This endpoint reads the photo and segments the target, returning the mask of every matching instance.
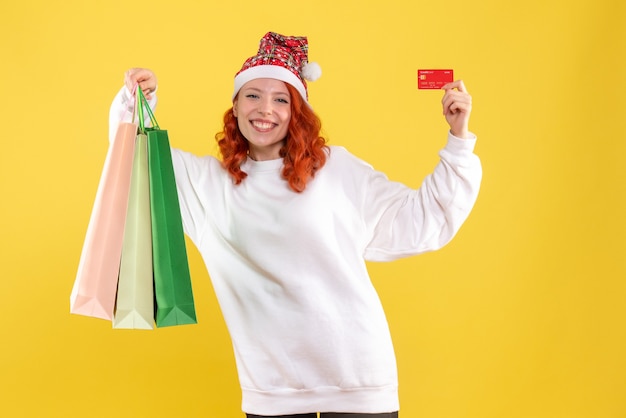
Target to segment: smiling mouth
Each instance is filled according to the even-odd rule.
[[[272,129],[276,126],[276,124],[269,122],[255,121],[251,121],[252,126],[256,129],[260,131],[268,131]]]

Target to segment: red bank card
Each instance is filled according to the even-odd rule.
[[[424,69],[422,70],[418,70],[418,89],[439,89],[446,84],[450,82],[454,81],[453,73],[453,69]]]

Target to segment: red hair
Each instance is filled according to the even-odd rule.
[[[304,191],[308,182],[326,162],[327,152],[326,140],[320,135],[321,127],[321,121],[292,85],[285,83],[291,96],[291,117],[284,146],[280,149],[280,155],[284,160],[282,175],[292,190],[298,193]],[[235,184],[240,184],[248,175],[240,169],[241,164],[246,161],[249,147],[248,142],[240,131],[232,107],[224,115],[224,129],[215,136],[222,155],[222,165],[233,178]]]

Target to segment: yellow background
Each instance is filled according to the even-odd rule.
[[[525,417],[602,418],[626,416],[626,245],[625,104],[626,6],[622,0],[557,1],[535,0],[520,2],[451,0],[263,2],[253,1],[22,1],[4,1],[0,7],[0,197],[0,296],[0,417],[240,417],[240,396],[231,347],[204,265],[193,247],[188,247],[200,324],[149,331],[112,330],[109,322],[69,314],[69,297],[107,146],[108,108],[129,66],[151,67],[160,79],[158,118],[174,145],[200,154],[216,152],[213,138],[231,96],[233,76],[267,30],[310,37],[310,60],[319,62],[325,74],[309,87],[312,104],[321,116],[329,143],[343,145],[395,179],[417,187],[436,162],[438,149],[444,145],[446,126],[440,112],[440,92],[416,90],[417,68],[453,68],[473,95],[474,105],[470,127],[480,136],[476,151],[484,163],[484,182],[476,208],[454,241],[441,251],[392,263],[371,265],[371,273],[388,313],[399,364],[402,417],[457,418]]]

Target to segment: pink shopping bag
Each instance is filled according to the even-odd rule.
[[[134,123],[120,123],[115,138],[109,147],[102,172],[83,247],[76,277],[70,298],[70,313],[111,320],[113,318],[125,225],[136,136],[138,126]]]

